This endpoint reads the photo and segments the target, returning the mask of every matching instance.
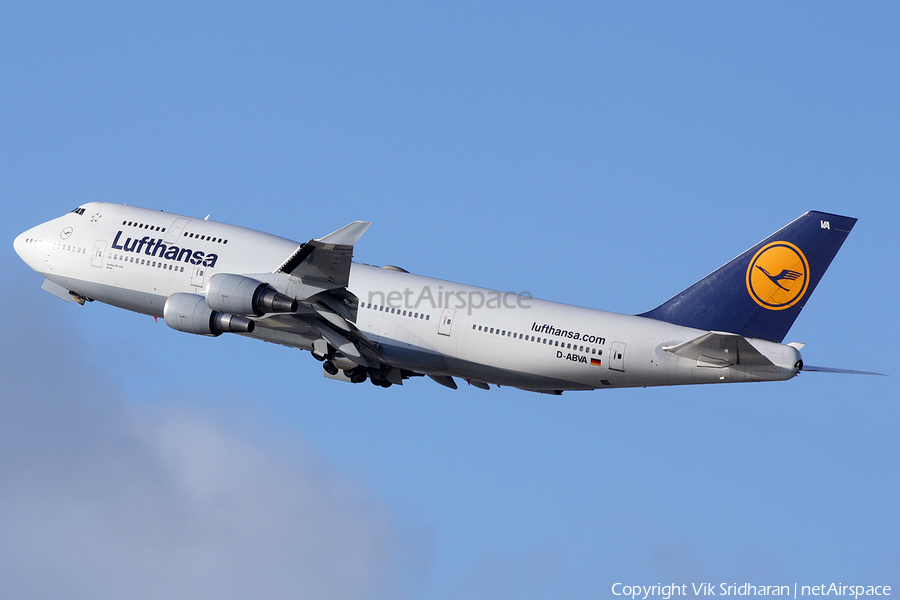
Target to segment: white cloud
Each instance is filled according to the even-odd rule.
[[[26,310],[6,328],[0,359],[0,597],[7,598],[328,598],[333,599],[396,596],[398,540],[386,510],[351,483],[295,446],[288,450],[266,447],[230,430],[210,416],[170,403],[164,408],[141,407],[104,383],[102,373],[93,372],[79,357],[78,341],[64,326],[54,332]]]

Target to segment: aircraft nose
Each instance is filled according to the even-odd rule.
[[[15,238],[14,243],[14,249],[15,251],[25,263],[32,267],[32,261],[31,259],[34,254],[32,246],[27,242],[37,237],[34,233],[35,227],[22,233]]]
[[[27,235],[27,231],[15,237],[14,244],[14,249],[17,254],[24,260],[23,252],[26,244]]]

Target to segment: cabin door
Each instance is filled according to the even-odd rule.
[[[91,256],[91,265],[94,267],[101,268],[103,264],[103,260],[105,253],[107,242],[105,241],[98,240],[95,244],[93,252]]]
[[[624,363],[624,359],[626,344],[621,342],[612,342],[610,350],[610,355],[608,358],[608,368],[611,370],[625,372]]]
[[[441,335],[450,336],[453,321],[455,317],[456,309],[445,308],[442,313],[440,322],[438,328],[438,333]]]

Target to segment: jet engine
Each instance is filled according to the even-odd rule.
[[[168,298],[164,307],[164,320],[169,327],[183,332],[211,336],[217,336],[225,332],[244,333],[251,333],[255,327],[254,322],[242,316],[215,311],[208,306],[205,298],[199,294],[175,293]]]
[[[235,314],[245,315],[250,314],[261,316],[270,313],[290,313],[298,311],[298,304],[296,300],[274,290],[269,285],[248,277],[231,274],[216,274],[208,281],[205,291],[207,305],[214,310]]]

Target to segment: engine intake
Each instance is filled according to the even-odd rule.
[[[255,327],[254,322],[242,316],[215,311],[208,306],[205,298],[199,294],[175,293],[168,298],[164,307],[164,320],[168,326],[179,331],[201,335],[217,336],[227,332],[242,333],[252,333]]]
[[[261,316],[270,313],[290,313],[298,311],[298,302],[294,299],[280,293],[273,289],[267,284],[248,277],[231,274],[216,274],[208,281],[205,291],[206,302],[211,309],[228,313],[243,315],[250,314]]]

